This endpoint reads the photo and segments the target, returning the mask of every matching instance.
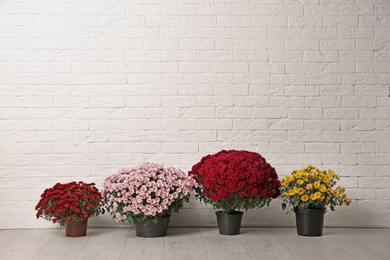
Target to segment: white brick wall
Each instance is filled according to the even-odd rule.
[[[390,4],[388,0],[198,0],[76,1],[60,0],[54,1],[8,0],[0,2],[0,202],[1,228],[52,227],[50,223],[34,219],[34,207],[43,189],[56,183],[74,180],[95,181],[100,188],[104,177],[125,166],[138,164],[144,161],[155,161],[179,167],[186,171],[204,155],[223,149],[247,149],[261,153],[276,169],[281,177],[309,163],[325,168],[331,167],[342,176],[341,184],[346,185],[354,203],[327,215],[326,224],[330,226],[390,226]],[[294,225],[293,217],[284,215],[280,207],[280,200],[275,200],[269,208],[249,212],[243,223],[250,225]],[[172,225],[215,225],[215,218],[211,210],[193,201],[183,212],[173,217]],[[97,226],[116,226],[107,215],[90,222]]]

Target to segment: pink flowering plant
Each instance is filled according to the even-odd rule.
[[[170,216],[173,212],[177,212],[184,207],[184,202],[189,202],[190,197],[195,194],[196,182],[191,176],[188,176],[182,171],[173,167],[165,167],[160,164],[147,162],[135,167],[122,169],[117,173],[106,178],[103,187],[102,195],[107,210],[117,222],[121,221],[123,222],[127,221],[131,223],[135,220],[140,221],[151,219],[156,224],[159,218]]]

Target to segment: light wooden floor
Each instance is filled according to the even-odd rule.
[[[218,259],[225,260],[232,259],[236,260],[257,259],[297,259],[301,260],[326,259],[366,259],[370,260],[381,259],[390,260],[390,229],[346,228],[325,228],[323,237],[303,237],[296,235],[296,228],[242,228],[239,236],[223,236],[218,234],[217,228],[169,228],[167,237],[159,238],[137,238],[133,229],[118,228],[94,229],[89,228],[87,236],[80,238],[66,238],[63,229],[5,230],[0,230],[0,259],[78,259],[109,260],[113,259],[156,260],[182,260],[192,259],[207,260]]]

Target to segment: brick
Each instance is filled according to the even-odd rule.
[[[269,129],[272,130],[291,130],[291,129],[295,130],[299,129],[303,129],[303,120],[287,119],[272,119],[270,120],[269,121]]]
[[[181,111],[181,118],[187,118],[191,119],[202,118],[217,118],[216,116],[216,114],[217,116],[215,107],[193,107],[195,108],[190,107],[192,108],[183,108]]]
[[[199,28],[198,30],[194,30],[194,34],[192,38],[196,38],[198,34],[199,38],[206,39],[214,38],[215,39],[227,39],[232,38],[233,32],[234,31],[230,28]],[[243,31],[243,35],[247,35],[247,33]],[[186,30],[187,32],[189,28],[186,28]]]
[[[59,143],[58,142],[53,145],[53,152],[59,154],[86,154],[90,152],[90,145],[87,143],[67,143],[63,142]]]
[[[270,97],[270,105],[273,107],[295,108],[302,108],[305,106],[305,102],[304,97]]]
[[[217,132],[213,130],[199,130],[193,131],[189,130],[185,130],[180,132],[180,137],[182,141],[187,142],[187,141],[194,142],[208,142],[217,141]]]
[[[216,22],[216,26],[219,27],[251,27],[252,25],[252,21],[250,16],[218,16]],[[212,24],[211,21],[206,27],[215,27],[215,21],[214,19]]]
[[[199,150],[198,143],[196,143],[190,142],[192,143],[185,142],[187,143],[181,142],[170,142],[168,143],[163,143],[163,149],[164,153],[197,153]]]
[[[304,9],[302,5],[269,5],[268,8],[268,15],[283,16],[289,15],[290,16],[303,16],[304,10]]]
[[[289,131],[288,134],[288,140],[293,141],[300,141],[315,142],[322,141],[322,134],[321,132],[312,130],[313,131],[308,130],[304,130],[302,131]]]
[[[309,161],[312,164],[320,164],[321,162],[321,155],[311,154],[287,154],[287,163],[289,164],[293,163],[294,164],[308,164]]]
[[[181,19],[181,25],[185,27],[194,27],[198,28],[205,27],[216,27],[217,25],[217,21],[216,17],[212,16],[186,16]],[[219,24],[219,19],[218,22]]]
[[[230,131],[218,130],[217,133],[217,141],[224,142],[246,142],[244,141],[250,142],[252,139],[251,132],[250,130]]]
[[[173,130],[177,129],[182,130],[190,130],[197,129],[197,121],[190,119],[163,119],[162,122],[162,129],[169,129]]]
[[[337,39],[333,39],[329,40],[325,39],[321,39],[320,42],[320,49],[323,50],[348,50],[355,49],[355,40],[341,39],[343,40]]]
[[[288,117],[291,118],[302,118],[300,119],[308,118],[312,119],[317,118],[322,118],[322,109],[318,108],[292,108],[288,110]]]
[[[330,39],[337,38],[338,33],[336,28],[304,28],[303,31],[303,38],[308,39]]]
[[[375,165],[375,176],[380,176],[389,177],[390,175],[390,166],[386,165]]]
[[[373,85],[378,83],[378,81],[377,77],[375,73],[365,73],[353,74],[349,74],[345,73],[347,74],[342,74],[342,83],[345,84],[353,84],[360,85],[373,84]]]
[[[273,153],[278,153],[299,154],[304,153],[304,145],[303,143],[299,143],[293,142],[295,143],[285,142],[270,142],[269,147],[270,152]]]
[[[305,62],[327,62],[338,61],[339,57],[338,58],[338,53],[335,51],[305,51],[304,54],[303,58]]]
[[[338,130],[340,131],[324,131],[323,134],[323,141],[329,142],[327,141],[336,142],[354,142],[358,141],[358,136],[356,131],[342,131]]]
[[[293,62],[302,61],[302,52],[296,51],[270,51],[269,54],[269,58],[270,62]]]
[[[217,129],[215,130],[222,129],[226,129],[224,130],[232,129],[232,120],[230,119],[199,119],[197,123],[198,130],[199,129],[203,130],[208,129]]]
[[[359,4],[355,5],[340,5],[340,15],[356,15],[354,16],[363,15],[373,15],[374,13],[374,5],[368,4]]]
[[[222,5],[214,4],[212,5],[197,5],[197,15],[202,16],[204,15],[209,16],[221,15],[222,16],[228,16],[233,14],[233,7],[230,5]]]
[[[350,165],[340,165],[338,174],[342,177],[351,177],[370,176],[374,176],[375,170],[374,166],[366,166],[356,165],[358,166]]]
[[[216,117],[219,118],[251,118],[251,111],[249,108],[243,107],[232,107],[234,108],[228,107],[222,107],[216,109]]]
[[[268,38],[273,39],[302,39],[303,37],[303,29],[299,28],[269,28],[268,31]]]
[[[316,40],[286,40],[286,50],[299,50],[303,51],[308,50],[319,50],[320,48],[319,40],[315,39]]]
[[[375,107],[377,102],[375,97],[343,97],[342,100],[342,106],[345,107]]]
[[[152,153],[158,153],[162,152],[162,146],[161,142],[153,142],[147,141],[149,142],[132,142],[127,144],[127,151],[130,153],[145,153],[143,154]],[[119,152],[113,152],[116,153],[121,153]],[[126,151],[126,147],[124,147],[125,149]]]
[[[317,86],[286,86],[286,95],[291,96],[315,96],[319,95],[319,90],[321,89]]]
[[[342,154],[355,153],[353,154],[364,153],[374,153],[375,151],[375,145],[372,143],[365,143],[361,142],[363,143],[343,143],[339,146],[341,147],[340,151]],[[359,142],[360,140],[360,135],[359,137]]]
[[[335,154],[339,153],[339,144],[335,143],[309,143],[304,145],[305,149],[304,150],[305,153],[314,154]]]
[[[342,83],[342,79],[341,75],[322,75],[310,74],[312,75],[307,75],[306,80],[307,84],[314,85],[339,85]]]
[[[171,108],[162,108],[158,107],[160,108],[145,108],[145,118],[180,118],[181,113],[180,112],[180,108],[173,107]]]
[[[352,73],[356,72],[356,63],[354,62],[332,62],[328,63],[322,63],[322,72],[324,73],[331,74],[348,73]]]
[[[362,27],[354,28],[350,28],[344,27],[346,28],[338,28],[338,35],[340,39],[369,39],[374,38],[374,31],[372,28]]]
[[[288,17],[288,27],[304,27],[302,28],[314,27],[319,28],[317,27],[322,27],[323,24],[322,19],[321,17],[300,17],[290,16],[292,17]]]
[[[308,130],[322,130],[320,131],[329,130],[333,130],[331,131],[339,130],[340,126],[339,127],[339,122],[336,120],[329,120],[311,119],[306,119],[304,122],[304,128]]]
[[[358,27],[359,25],[359,17],[355,16],[324,16],[323,19],[324,19],[323,22],[324,27],[330,27],[334,28],[345,27]]]
[[[286,85],[301,85],[305,84],[305,76],[300,74],[273,74],[270,79],[271,83],[271,84]]]
[[[374,130],[375,126],[375,124],[373,120],[357,119],[355,120],[344,120],[340,121],[340,126],[341,130]]]
[[[358,157],[358,162],[359,164],[368,165],[384,165],[388,164],[390,154],[359,154]]]
[[[270,28],[274,27],[279,28],[283,28],[287,27],[288,20],[286,16],[272,16],[268,15],[266,16],[254,16],[253,19],[253,26],[256,27]]]
[[[266,130],[268,127],[268,123],[266,119],[233,119],[233,129],[239,129],[243,130],[247,129]]]

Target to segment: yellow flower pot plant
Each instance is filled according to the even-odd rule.
[[[337,182],[340,178],[332,169],[326,170],[321,170],[314,166],[310,165],[301,169],[292,171],[291,176],[285,176],[282,181],[281,193],[280,197],[283,201],[282,206],[284,210],[290,211],[294,210],[296,216],[297,234],[304,236],[322,236],[324,215],[326,213],[326,209],[329,208],[334,211],[336,206],[349,205],[351,201],[345,193],[345,187],[337,186]]]

